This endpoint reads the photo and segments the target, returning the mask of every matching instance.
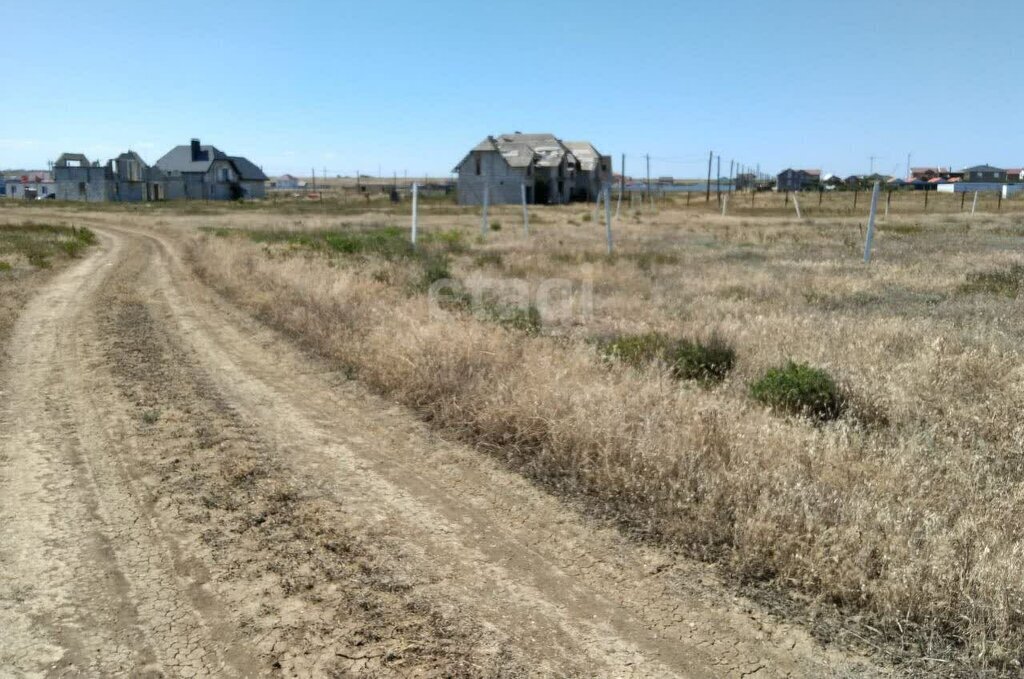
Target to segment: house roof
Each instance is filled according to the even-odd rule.
[[[573,142],[564,142],[564,144],[572,153],[580,164],[580,168],[585,171],[592,171],[596,169],[600,163],[600,154],[597,150],[591,143],[584,141],[577,141]]]
[[[1006,172],[1002,168],[998,168],[990,165],[985,164],[971,167],[965,169],[965,172]]]
[[[780,175],[788,172],[799,173],[797,172],[806,174],[810,176],[820,177],[822,171],[818,169],[802,169],[788,168],[779,173]]]
[[[204,158],[193,162],[191,145],[178,145],[156,161],[155,165],[166,172],[195,173],[205,173],[214,160],[225,160],[229,157],[214,146],[208,145],[202,145],[199,149],[203,152]]]
[[[537,167],[558,167],[566,157],[573,163],[579,161],[582,170],[591,171],[595,169],[600,160],[600,155],[596,148],[588,142],[572,142],[564,143],[551,133],[536,133],[526,134],[518,133],[489,136],[472,148],[470,152],[499,152],[510,167],[526,168],[532,163]],[[456,169],[465,162],[468,154],[457,164]]]
[[[260,168],[244,157],[236,156],[229,156],[212,145],[202,145],[199,149],[203,152],[204,158],[193,162],[191,145],[180,145],[175,147],[156,162],[155,166],[165,172],[190,173],[204,173],[208,171],[212,163],[217,160],[227,160],[233,164],[242,180],[265,181],[267,178]]]
[[[51,183],[53,180],[51,173],[47,171],[29,171],[27,172],[16,173],[7,176],[2,180],[6,183]]]
[[[268,178],[259,167],[244,157],[236,156],[229,156],[228,158],[235,167],[241,179],[251,181],[266,181]]]

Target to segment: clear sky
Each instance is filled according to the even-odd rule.
[[[246,155],[269,173],[371,173],[446,174],[483,136],[505,132],[552,132],[566,140],[587,139],[616,159],[627,153],[627,174],[642,171],[643,153],[651,154],[652,175],[701,176],[709,149],[721,155],[724,175],[731,159],[773,172],[794,165],[847,175],[870,170],[903,174],[909,152],[914,165],[1024,165],[1021,133],[1024,2],[977,3],[960,0],[839,2],[831,0],[668,2],[496,1],[227,2],[179,0],[151,3],[66,0],[8,10],[0,24],[1,102],[0,167],[43,167],[65,150],[105,159],[131,147],[151,163],[171,147],[197,137],[232,154]]]

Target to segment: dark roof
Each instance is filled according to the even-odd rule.
[[[965,170],[965,172],[1006,172],[1003,169],[988,165],[977,165],[979,166],[970,167]]]
[[[192,160],[192,154],[191,145],[180,145],[175,147],[161,158],[156,161],[155,166],[166,172],[195,173],[206,173],[213,161],[219,159],[228,159],[227,155],[215,147],[208,145],[204,145],[200,147],[203,152],[204,159],[195,161]]]
[[[255,181],[265,181],[269,178],[264,174],[260,168],[244,157],[232,156],[229,159],[235,167],[241,179]]]
[[[215,160],[227,160],[233,164],[241,179],[256,181],[266,181],[267,177],[260,168],[244,157],[236,156],[229,156],[212,145],[205,145],[199,146],[204,159],[193,161],[191,145],[178,145],[157,161],[154,166],[165,172],[190,173],[206,173]]]

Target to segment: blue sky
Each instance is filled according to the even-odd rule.
[[[722,156],[724,174],[731,159],[771,171],[794,165],[845,174],[868,171],[873,155],[876,171],[903,173],[909,151],[915,165],[1024,165],[1024,150],[1018,122],[1024,107],[1024,48],[1019,47],[1024,3],[966,3],[961,0],[832,2],[828,0],[682,2],[522,1],[516,3],[394,0],[387,2],[70,2],[51,3],[34,18],[29,8],[7,13],[0,30],[0,63],[4,64],[0,167],[43,167],[65,150],[105,159],[130,147],[152,162],[169,148],[196,136],[233,154],[246,155],[270,173],[374,173],[444,174],[487,133],[551,131],[565,139],[587,139],[616,158],[626,152],[628,174],[642,170],[642,154],[651,154],[653,175],[701,176],[711,149]]]

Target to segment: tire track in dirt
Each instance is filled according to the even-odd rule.
[[[126,414],[110,382],[104,379],[89,302],[122,254],[121,239],[105,237],[102,250],[57,277],[26,307],[11,336],[9,361],[2,378],[4,396],[0,412],[0,538],[5,575],[0,610],[0,664],[17,675],[154,676],[239,676],[251,674],[246,647],[218,623],[215,607],[195,588],[187,568],[175,558],[175,545],[165,537],[134,487],[126,467],[134,456],[146,453],[133,447]]]
[[[246,426],[219,393],[174,332],[173,315],[162,298],[151,260],[156,244],[144,239],[131,239],[116,276],[97,299],[106,361],[122,394],[138,414],[134,433],[139,447],[153,452],[136,458],[137,483],[159,508],[165,532],[176,533],[187,561],[205,565],[209,591],[225,606],[234,626],[251,639],[263,672],[293,676],[384,675],[445,676],[519,676],[525,673],[515,658],[495,642],[494,636],[444,613],[418,595],[423,583],[421,575],[404,567],[403,546],[388,535],[385,526],[369,526],[352,516],[341,502],[328,501],[298,484],[254,426]]]
[[[150,238],[158,245],[149,267],[178,335],[233,408],[272,445],[298,485],[333,502],[343,503],[349,512],[379,534],[400,535],[403,547],[417,555],[422,578],[418,596],[447,603],[451,613],[473,620],[530,659],[543,673],[621,676],[816,676],[864,671],[860,663],[819,649],[802,631],[759,616],[744,602],[730,605],[710,594],[716,583],[711,571],[655,549],[631,544],[612,530],[593,526],[523,480],[467,447],[439,440],[405,410],[383,402],[301,353],[194,281],[169,238],[118,227],[109,231],[129,239]]]

